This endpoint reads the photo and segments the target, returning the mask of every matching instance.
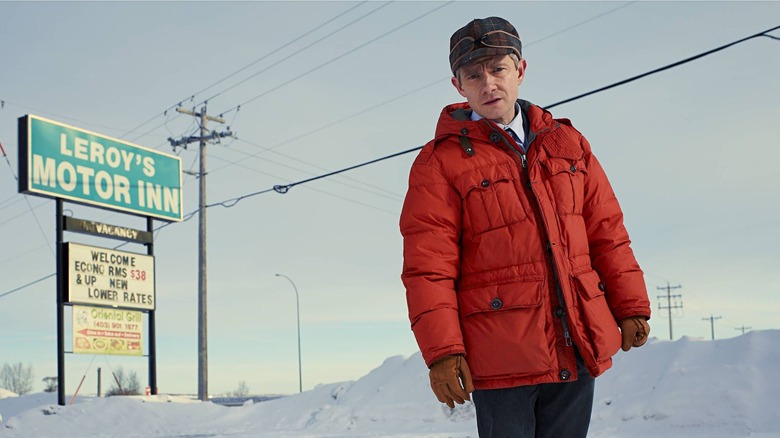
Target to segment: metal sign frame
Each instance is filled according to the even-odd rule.
[[[64,240],[65,225],[67,217],[63,215],[64,210],[63,206],[64,200],[57,198],[55,207],[56,221],[56,252],[57,266],[56,289],[57,308],[56,323],[57,327],[58,397],[58,404],[64,407],[65,403],[65,323],[64,309],[66,305],[73,305],[67,301],[68,291],[68,269],[67,244]],[[127,309],[131,310],[138,310],[148,313],[148,371],[149,385],[153,394],[157,395],[156,338],[155,309]],[[147,256],[154,256],[154,242],[145,243]],[[153,217],[146,217],[146,228],[148,233],[153,233]]]

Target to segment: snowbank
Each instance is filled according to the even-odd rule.
[[[183,437],[369,437],[460,438],[477,437],[473,405],[467,404],[451,410],[437,402],[428,387],[427,370],[418,352],[410,358],[392,357],[360,380],[322,385],[301,394],[237,407],[227,407],[211,403],[194,402],[191,398],[162,395],[137,397],[78,398],[73,406],[56,406],[56,394],[37,394],[0,400],[0,413],[6,418],[0,429],[0,438],[21,437]],[[616,355],[614,368],[598,379],[590,437],[675,438],[699,438],[780,437],[780,383],[772,373],[780,358],[779,330],[751,332],[736,338],[711,342],[684,338],[674,342],[653,340],[643,348]]]

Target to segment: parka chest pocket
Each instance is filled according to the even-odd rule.
[[[518,176],[513,173],[508,165],[501,165],[470,170],[461,174],[455,178],[454,183],[463,200],[464,229],[474,235],[501,228],[525,220],[526,214],[518,192]]]
[[[583,210],[584,196],[584,187],[587,176],[587,170],[584,159],[573,159],[557,157],[547,157],[546,159],[540,160],[546,172],[547,180],[547,186],[555,200],[557,213],[563,215],[570,215],[572,214],[581,215]]]

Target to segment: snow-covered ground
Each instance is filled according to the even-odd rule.
[[[55,394],[38,394],[16,397],[0,390],[0,437],[183,437],[373,437],[456,438],[477,437],[473,405],[469,404],[450,410],[436,401],[428,387],[427,371],[418,353],[409,358],[391,357],[379,367],[357,381],[321,385],[311,391],[266,402],[229,407],[165,395],[146,397],[77,398],[72,406],[57,406]],[[780,437],[780,381],[774,372],[780,361],[780,330],[750,332],[737,338],[713,341],[682,339],[673,342],[653,340],[646,347],[616,356],[614,368],[598,379],[590,437],[673,438],[693,438]]]

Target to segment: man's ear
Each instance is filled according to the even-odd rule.
[[[462,89],[460,81],[456,75],[451,78],[451,82],[458,92],[462,97],[466,97]]]
[[[525,74],[527,66],[526,60],[524,58],[519,60],[518,67],[518,86],[523,81]]]

